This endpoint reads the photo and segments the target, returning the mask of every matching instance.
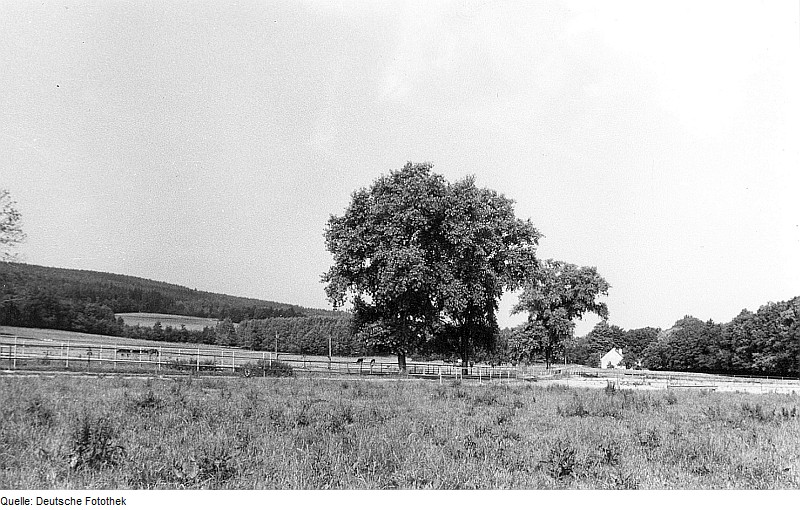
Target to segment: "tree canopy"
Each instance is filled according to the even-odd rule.
[[[541,264],[536,275],[527,281],[518,303],[513,309],[513,313],[528,312],[528,329],[532,331],[546,331],[546,338],[539,335],[531,335],[531,342],[536,344],[535,348],[543,350],[548,367],[556,349],[563,347],[563,342],[572,336],[575,327],[574,320],[579,319],[587,312],[595,313],[604,319],[608,317],[607,304],[596,301],[599,295],[606,295],[610,285],[602,278],[594,267],[581,267],[568,263],[549,259]]]
[[[540,235],[529,221],[518,220],[514,214],[512,201],[494,191],[477,187],[472,177],[451,184],[433,171],[430,163],[416,164],[408,163],[401,169],[380,177],[370,187],[356,191],[344,215],[330,217],[325,234],[327,248],[334,255],[334,265],[323,276],[329,300],[338,308],[352,299],[356,327],[374,344],[386,347],[396,354],[402,371],[407,353],[435,345],[459,351],[465,364],[474,344],[489,345],[495,336],[497,303],[504,289],[520,286],[536,265],[535,250]]]

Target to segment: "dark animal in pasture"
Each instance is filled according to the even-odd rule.
[[[146,349],[146,348],[139,349],[133,348],[117,348],[117,355],[128,357],[132,355],[146,355],[150,359],[159,355],[159,350],[155,348]]]

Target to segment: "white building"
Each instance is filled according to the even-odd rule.
[[[613,348],[601,358],[600,364],[600,368],[604,369],[609,368],[625,368],[623,364],[622,365],[623,354],[621,349]]]

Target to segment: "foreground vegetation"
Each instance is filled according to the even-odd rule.
[[[639,392],[542,388],[531,385],[477,385],[407,381],[366,381],[303,379],[128,379],[113,377],[94,379],[62,377],[48,378],[0,378],[0,489],[157,488],[296,489],[347,488],[524,489],[615,488],[800,488],[799,398],[793,395],[750,395],[689,392]]]

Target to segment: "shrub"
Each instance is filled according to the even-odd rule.
[[[255,363],[249,362],[236,367],[235,371],[246,377],[289,377],[293,376],[293,368],[287,363],[279,361],[259,360]]]

